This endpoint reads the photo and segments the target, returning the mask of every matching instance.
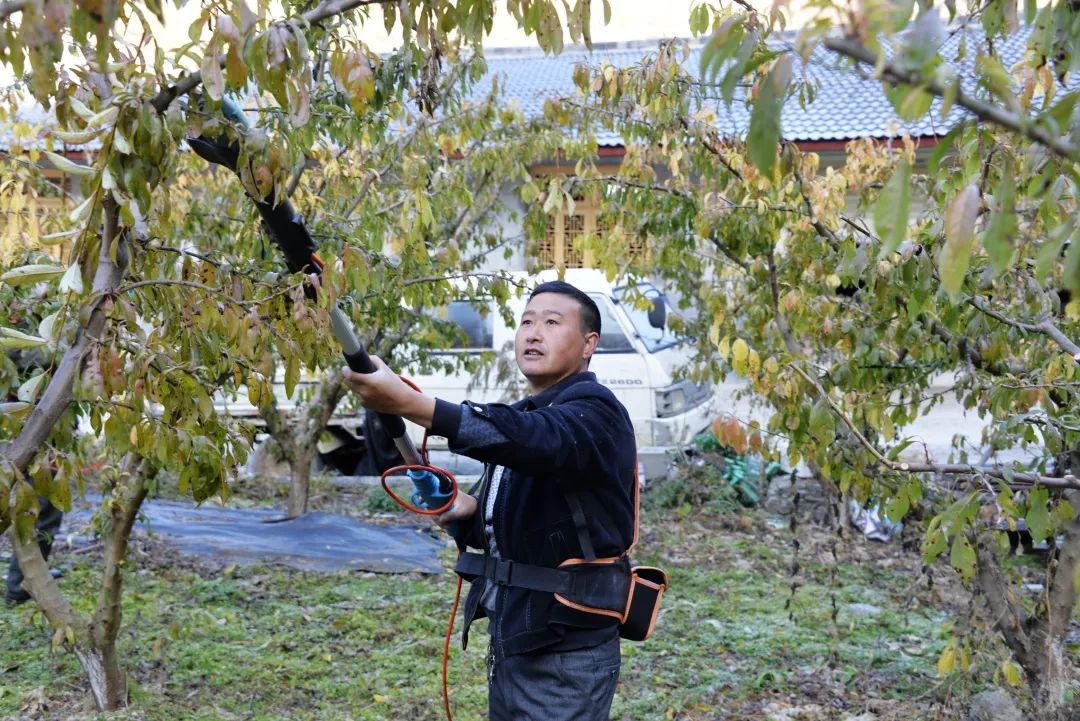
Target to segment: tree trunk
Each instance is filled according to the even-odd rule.
[[[85,672],[96,703],[100,710],[114,710],[126,704],[127,696],[126,676],[121,667],[115,644],[121,621],[122,566],[134,521],[147,493],[145,481],[148,468],[145,462],[129,455],[121,465],[113,493],[118,502],[110,505],[110,530],[107,537],[101,590],[93,620],[89,622],[76,612],[61,592],[56,580],[51,576],[35,537],[20,539],[13,526],[10,533],[17,558],[24,575],[24,584],[54,629],[54,644],[66,644],[77,657]]]
[[[1024,606],[1013,592],[999,564],[992,533],[982,533],[975,541],[977,563],[976,586],[985,599],[992,618],[1017,662],[1024,671],[1034,698],[1040,709],[1040,718],[1057,719],[1063,714],[1069,670],[1065,649],[1065,640],[1080,591],[1075,580],[1080,569],[1080,516],[1064,523],[1064,542],[1047,575],[1045,603],[1038,604],[1038,612],[1029,616]],[[1072,492],[1069,499],[1075,507],[1080,500],[1080,494]]]
[[[268,432],[277,444],[290,467],[290,479],[286,510],[287,516],[291,518],[307,513],[310,486],[311,466],[317,451],[318,441],[345,390],[342,373],[334,370],[320,383],[318,390],[306,406],[299,405],[290,413],[284,413],[278,409],[276,402],[261,410]]]
[[[314,454],[311,448],[302,448],[294,447],[293,452],[289,454],[288,460],[290,465],[290,482],[286,513],[291,518],[297,517],[307,512],[310,486],[311,466]]]
[[[104,648],[85,648],[75,647],[74,652],[87,675],[91,690],[97,706],[101,710],[115,710],[126,704],[127,696],[126,675],[120,667],[114,643],[110,643]]]
[[[126,676],[120,666],[115,644],[122,620],[122,569],[132,529],[139,510],[147,494],[146,480],[149,470],[149,462],[129,453],[122,463],[112,493],[117,502],[110,504],[110,524],[106,545],[101,587],[97,606],[91,626],[92,653],[79,657],[87,672],[95,699],[102,710],[112,710],[126,704],[127,697]]]

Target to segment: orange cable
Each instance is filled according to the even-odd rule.
[[[421,464],[408,464],[392,467],[383,472],[380,480],[383,488],[393,501],[403,508],[414,513],[428,516],[439,515],[449,510],[455,502],[459,491],[457,478],[447,470],[429,464],[427,450],[428,433],[425,431],[420,451]],[[436,509],[421,508],[403,499],[392,490],[388,483],[388,477],[409,470],[426,471],[445,478],[451,483],[451,494],[449,500],[442,506]],[[449,692],[448,671],[450,647],[456,614],[459,607],[462,584],[462,578],[458,576],[454,599],[444,642],[442,666],[442,690],[445,710],[448,721],[453,721]],[[401,376],[402,380],[416,391],[421,392],[420,388],[409,378]]]

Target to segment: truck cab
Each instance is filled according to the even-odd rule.
[[[687,360],[685,347],[671,331],[666,321],[667,298],[651,283],[639,281],[631,285],[609,282],[602,272],[589,269],[566,270],[563,279],[589,295],[596,302],[601,316],[601,339],[590,365],[599,382],[610,388],[627,409],[632,420],[639,449],[674,446],[688,442],[693,435],[707,427],[715,411],[711,386],[687,380],[675,381],[672,372]],[[426,393],[453,402],[511,402],[528,394],[523,376],[516,370],[513,348],[516,323],[527,303],[527,294],[509,302],[515,323],[508,326],[492,304],[489,308],[465,301],[453,302],[446,308],[446,318],[459,324],[467,341],[464,347],[444,350],[439,353],[477,353],[494,351],[498,354],[497,371],[473,375],[466,372],[419,374],[404,370]],[[514,273],[529,288],[558,277],[554,270],[533,275]],[[432,438],[428,445],[436,445],[440,439]]]

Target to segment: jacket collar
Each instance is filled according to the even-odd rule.
[[[571,375],[536,395],[527,397],[524,401],[525,410],[531,410],[548,406],[567,388],[575,384],[582,382],[596,382],[596,377],[594,373],[589,371],[586,371]]]

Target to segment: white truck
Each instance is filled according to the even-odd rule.
[[[667,301],[663,293],[649,282],[636,282],[633,287],[609,282],[601,271],[587,269],[565,270],[564,279],[592,297],[600,310],[602,330],[599,346],[590,366],[600,382],[609,387],[628,410],[635,429],[640,458],[648,477],[661,472],[666,464],[665,450],[686,443],[707,426],[718,412],[715,390],[709,385],[673,379],[673,371],[687,360],[685,347],[670,330],[666,321]],[[459,324],[467,340],[461,347],[436,351],[447,354],[497,352],[502,373],[419,373],[409,368],[399,369],[427,393],[449,401],[504,402],[522,397],[527,389],[514,364],[513,345],[516,324],[506,325],[496,307],[455,300],[445,310],[445,318]],[[326,459],[345,473],[356,472],[351,466],[367,452],[367,471],[386,466],[391,449],[370,430],[363,411],[357,412],[348,398],[330,421],[326,440],[319,446]],[[219,411],[256,420],[258,411],[247,404],[245,393],[228,402],[219,398]],[[514,273],[529,288],[558,276],[553,270],[533,275]],[[527,301],[527,295],[509,302],[513,318],[519,318]],[[292,402],[284,396],[283,384],[275,383],[280,408],[287,409]],[[419,447],[423,429],[407,423]],[[648,311],[632,301],[634,297],[652,300]],[[433,437],[428,447],[445,448],[445,440]]]

